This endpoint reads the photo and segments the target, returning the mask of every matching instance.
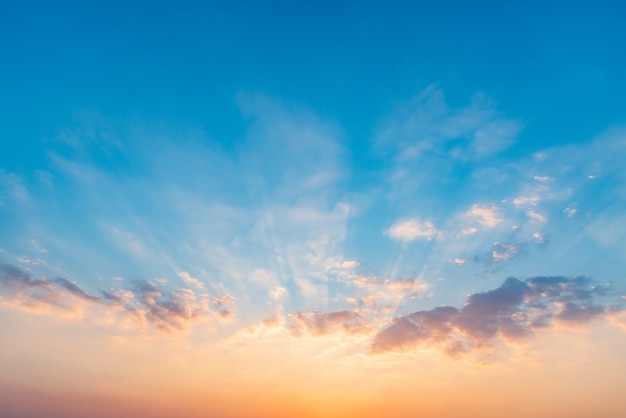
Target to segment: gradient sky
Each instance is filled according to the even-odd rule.
[[[626,146],[626,7],[623,2],[401,2],[388,0],[352,2],[2,2],[0,14],[0,416],[9,418],[216,417],[518,417],[619,418],[626,408]]]

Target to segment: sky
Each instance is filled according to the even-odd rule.
[[[0,14],[0,415],[7,418],[216,417],[391,417],[620,417],[626,407],[623,389],[626,379],[626,143],[626,7],[623,2],[434,2],[386,0],[353,2],[223,1],[199,2],[2,2]]]

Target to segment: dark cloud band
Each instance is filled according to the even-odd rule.
[[[558,321],[577,325],[587,323],[617,308],[602,302],[603,297],[610,294],[610,287],[595,285],[591,279],[584,277],[569,278],[557,276],[555,277],[535,277],[523,281],[515,278],[509,278],[498,288],[485,292],[469,295],[463,307],[458,308],[447,306],[417,312],[395,318],[390,326],[382,330],[375,336],[371,345],[371,352],[376,353],[405,349],[420,344],[440,344],[448,354],[455,355],[489,343],[496,339],[511,340],[521,339],[532,335],[536,329],[547,327]]]

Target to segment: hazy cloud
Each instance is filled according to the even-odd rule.
[[[428,288],[427,284],[416,278],[403,278],[395,280],[383,279],[375,277],[363,275],[357,275],[349,283],[359,289],[361,293],[358,298],[353,298],[355,303],[364,308],[375,309],[381,308],[385,309],[389,308],[394,309],[403,301],[410,298],[414,298],[424,294]]]
[[[304,313],[300,312],[290,314],[289,319],[288,326],[292,334],[298,336],[306,332],[316,335],[324,335],[333,332],[342,331],[349,334],[363,333],[371,330],[367,327],[364,315],[358,311],[342,310],[344,311],[329,312],[313,311]]]
[[[469,106],[462,108],[449,108],[444,97],[442,90],[431,85],[410,102],[404,106],[395,110],[384,129],[380,133],[380,142],[385,143],[393,143],[401,149],[404,156],[415,159],[425,153],[444,154],[463,160],[477,160],[499,153],[513,144],[522,127],[521,123],[514,119],[503,118],[495,109],[493,101],[481,93],[475,94]]]

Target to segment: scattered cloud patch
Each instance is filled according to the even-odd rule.
[[[539,203],[540,199],[539,196],[522,196],[524,197],[519,197],[515,198],[512,202],[515,206],[519,207],[528,206],[535,206]]]
[[[491,252],[491,256],[492,260],[497,262],[504,260],[509,260],[518,255],[522,253],[524,246],[524,242],[507,242],[503,243],[497,242],[493,244],[493,248]]]
[[[133,299],[131,303],[124,305],[125,309],[135,314],[142,319],[165,331],[183,330],[189,322],[197,320],[202,313],[210,311],[207,298],[203,297],[198,298],[196,294],[190,289],[180,289],[172,291],[166,291],[160,288],[148,281],[140,280],[135,280],[131,291],[133,295]]]
[[[526,213],[529,218],[529,221],[532,223],[539,224],[543,224],[547,222],[547,220],[546,216],[536,212],[532,210],[528,210]]]
[[[183,331],[193,322],[214,317],[227,318],[233,316],[236,301],[229,295],[213,296],[207,293],[198,294],[190,289],[165,290],[159,281],[133,280],[129,289],[117,289],[101,290],[99,296],[92,295],[83,289],[75,282],[62,277],[33,279],[31,274],[17,267],[4,264],[0,266],[0,293],[3,303],[36,312],[50,312],[56,308],[71,316],[92,319],[97,322],[107,322],[128,319],[142,325],[150,325],[167,332]]]
[[[404,301],[423,296],[428,289],[428,285],[421,280],[414,278],[405,278],[394,280],[382,279],[370,276],[360,275],[355,277],[351,280],[350,284],[358,288],[360,293],[359,297],[354,299],[359,306],[365,309],[383,310],[384,311],[394,310]]]
[[[408,219],[410,220],[396,222],[385,232],[389,237],[395,240],[407,243],[419,239],[432,240],[438,232],[432,223],[428,221],[422,223],[414,219]]]
[[[24,256],[21,256],[17,258],[17,261],[21,263],[26,264],[38,265],[43,263],[43,261],[39,259],[32,259],[28,257]]]
[[[563,211],[567,216],[567,217],[572,218],[576,216],[578,212],[578,204],[575,202],[573,202],[569,204]]]
[[[494,206],[474,205],[463,215],[468,218],[476,220],[479,224],[483,226],[488,228],[492,228],[501,223],[503,219],[500,215],[500,211],[498,207]]]
[[[31,239],[30,242],[34,250],[41,253],[48,253],[48,250],[42,246],[41,245],[39,241],[35,239]]]
[[[179,277],[183,280],[185,284],[189,285],[201,290],[204,290],[205,288],[204,284],[198,279],[191,276],[189,273],[185,272],[179,272]]]
[[[315,311],[303,313],[299,312],[288,315],[289,319],[288,326],[292,335],[299,336],[307,333],[317,336],[333,333],[340,331],[349,334],[357,334],[366,333],[371,331],[367,325],[365,316],[359,311],[342,310],[344,311],[328,312]]]
[[[288,296],[288,292],[286,288],[282,287],[277,287],[270,291],[270,296],[273,300],[277,301],[282,299]]]

